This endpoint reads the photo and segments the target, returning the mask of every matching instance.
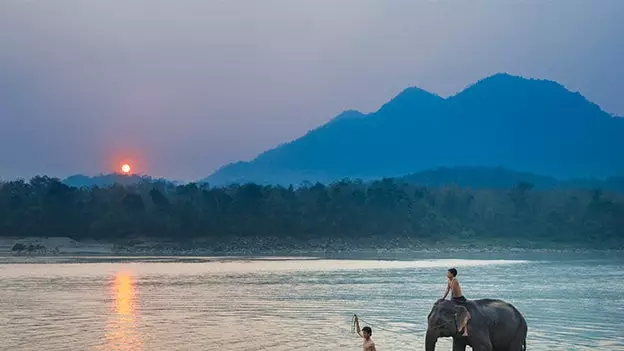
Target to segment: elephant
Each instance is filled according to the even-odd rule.
[[[468,300],[459,304],[449,300],[437,300],[428,316],[428,326],[425,341],[425,351],[435,351],[435,347],[438,337],[453,337],[453,351],[465,351],[467,346],[471,346],[474,351],[526,351],[526,338],[528,329],[526,321],[522,314],[511,304],[497,299],[481,299],[477,300]],[[460,323],[469,311],[470,319],[468,323],[468,336],[464,337],[458,330]]]

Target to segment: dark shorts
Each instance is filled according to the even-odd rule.
[[[464,296],[461,296],[457,297],[452,297],[451,299],[454,303],[461,304],[465,303],[467,301]]]

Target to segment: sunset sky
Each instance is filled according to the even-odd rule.
[[[624,116],[624,0],[273,0],[1,0],[0,5],[0,180],[44,174],[61,177],[79,173],[91,175],[118,171],[123,163],[132,164],[132,171],[182,180],[202,179],[224,163],[254,158],[259,152],[299,136],[348,108],[370,113],[408,86],[417,86],[447,97],[486,75],[501,72],[555,80],[599,104],[605,111]]]

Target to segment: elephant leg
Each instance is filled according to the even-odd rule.
[[[491,343],[489,339],[488,337],[488,339],[484,339],[478,340],[472,342],[471,345],[473,351],[494,351]]]
[[[466,342],[458,338],[453,338],[453,351],[465,351],[467,346]]]
[[[507,351],[525,351],[524,344],[525,343],[524,336],[523,337],[514,339],[510,344],[508,348],[507,347]]]
[[[520,327],[520,331],[516,333],[516,334],[509,344],[507,351],[525,351],[526,338],[527,332],[527,328],[525,323],[524,325]]]

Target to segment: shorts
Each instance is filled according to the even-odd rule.
[[[454,303],[461,304],[465,303],[467,301],[465,297],[464,296],[460,296],[458,297],[452,297],[451,299]]]

